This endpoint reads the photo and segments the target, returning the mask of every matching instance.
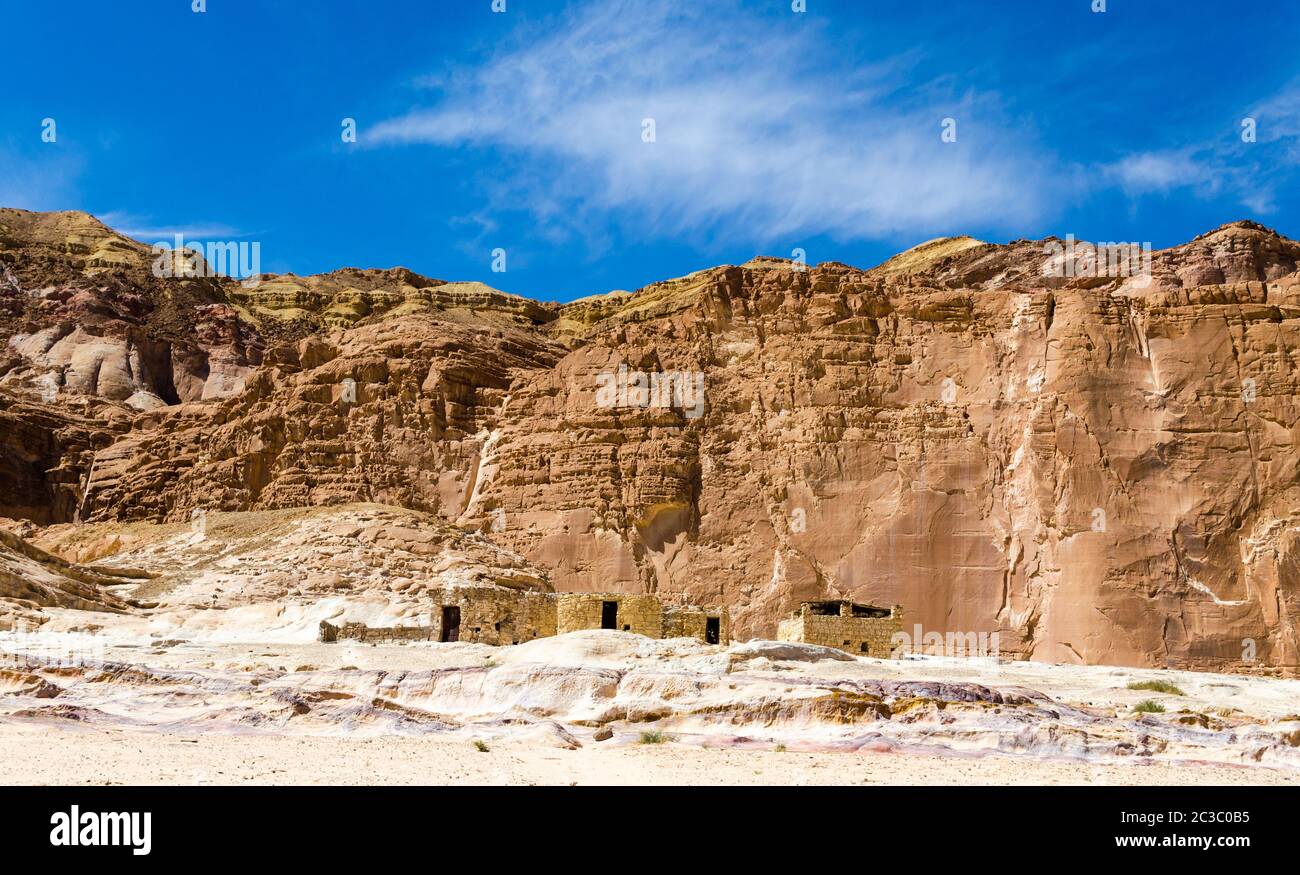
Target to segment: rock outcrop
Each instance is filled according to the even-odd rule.
[[[653,591],[731,607],[736,637],[773,634],[777,619],[807,599],[840,598],[903,607],[925,632],[997,633],[1001,653],[1049,661],[1294,671],[1300,664],[1300,360],[1300,245],[1254,223],[1234,223],[1151,257],[1150,276],[1093,276],[1089,270],[1045,272],[1055,240],[992,245],[963,237],[929,242],[868,271],[830,262],[812,268],[769,257],[563,305],[530,302],[475,284],[443,283],[400,269],[265,278],[253,290],[225,280],[157,281],[111,235],[61,250],[46,241],[56,220],[4,210],[0,255],[10,283],[0,288],[9,336],[0,389],[59,418],[89,398],[89,423],[35,425],[36,441],[12,436],[34,427],[0,411],[0,467],[28,472],[0,498],[0,512],[45,523],[188,520],[193,511],[252,511],[364,502],[400,505],[481,534],[543,570],[557,590]],[[38,377],[57,373],[59,393],[41,396]],[[638,374],[656,388],[643,405]]]
[[[0,208],[0,332],[7,342],[0,352],[0,387],[29,391],[51,402],[63,396],[119,401],[138,411],[193,400],[208,400],[241,392],[245,378],[260,362],[263,341],[255,326],[241,317],[228,298],[228,288],[237,285],[221,278],[162,279],[153,275],[151,248],[117,234],[83,213],[36,213]]]
[[[29,628],[34,629],[47,620],[40,609],[53,607],[95,612],[123,612],[128,604],[112,593],[111,587],[130,586],[139,582],[126,575],[67,562],[36,547],[6,528],[0,527],[0,631]]]
[[[391,617],[427,616],[443,587],[472,586],[543,592],[550,590],[544,574],[518,555],[499,547],[480,534],[463,531],[427,514],[382,505],[360,504],[241,513],[197,513],[186,523],[96,523],[47,527],[33,537],[36,546],[67,560],[92,564],[105,573],[140,574],[147,579],[132,589],[132,599],[151,608],[222,610],[266,604],[309,604],[324,599],[372,601]]]

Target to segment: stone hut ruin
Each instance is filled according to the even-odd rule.
[[[434,630],[432,640],[443,642],[469,641],[499,646],[522,643],[541,637],[556,635],[556,617],[553,593],[513,589],[497,586],[465,586],[448,588],[440,593],[440,604],[434,610],[431,625]]]
[[[730,642],[730,617],[726,609],[676,605],[665,606],[657,596],[645,594],[561,593],[555,596],[557,604],[557,630],[559,634],[584,629],[612,629],[631,632],[653,638],[692,637],[709,644],[725,644]]]
[[[730,643],[730,618],[727,609],[665,604],[657,596],[648,594],[582,593],[555,593],[490,585],[452,586],[442,590],[427,623],[389,627],[369,627],[360,623],[333,624],[323,620],[320,627],[320,641],[330,642],[342,639],[366,641],[429,640],[443,642],[466,641],[496,645],[518,644],[538,638],[587,629],[606,629],[626,631],[652,638],[692,637],[710,645]]]
[[[892,659],[894,650],[893,637],[902,631],[902,607],[885,608],[843,600],[805,601],[791,616],[778,624],[778,641],[805,643],[837,648],[858,655]]]
[[[711,609],[688,606],[669,606],[664,608],[664,638],[690,637],[700,640],[707,644],[727,644],[731,641],[729,612],[724,609]]]
[[[657,639],[663,637],[663,605],[656,596],[600,593],[561,593],[556,595],[557,621],[557,634],[588,629],[609,629],[626,631]]]

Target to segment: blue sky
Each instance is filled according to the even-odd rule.
[[[7,84],[0,96],[0,204],[35,209],[84,209],[149,243],[181,230],[192,238],[260,241],[264,270],[315,273],[343,266],[410,268],[438,279],[483,281],[507,291],[552,301],[640,285],[714,265],[804,249],[810,262],[836,260],[866,267],[930,237],[962,233],[994,241],[1050,235],[1174,245],[1227,221],[1248,217],[1299,237],[1300,9],[1292,0],[1106,0],[1106,12],[1092,12],[1093,0],[845,0],[807,0],[807,13],[793,13],[790,0],[507,1],[505,13],[492,13],[490,0],[314,0],[206,0],[206,12],[194,13],[189,0],[0,0]],[[341,142],[344,118],[357,120],[357,143]],[[506,273],[492,273],[492,251],[506,250]],[[56,120],[56,142],[41,141],[45,118]],[[955,120],[956,142],[942,142],[943,119]],[[1255,118],[1256,142],[1242,142],[1245,118]],[[654,118],[654,141],[644,141],[646,118]]]

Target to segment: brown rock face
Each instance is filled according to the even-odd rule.
[[[150,248],[115,233],[85,213],[36,213],[0,208],[0,330],[7,342],[0,354],[0,388],[30,389],[48,400],[67,395],[120,401],[139,411],[184,401],[224,397],[242,390],[244,380],[261,359],[262,337],[226,303],[229,280],[211,278],[168,280],[153,276]]]
[[[102,563],[93,566],[104,573],[123,568],[147,581],[132,592],[135,602],[166,608],[233,608],[272,604],[276,610],[313,603],[328,597],[375,603],[391,623],[410,618],[427,621],[431,603],[437,605],[446,586],[548,591],[546,580],[521,557],[500,548],[478,533],[468,533],[419,512],[370,504],[305,509],[205,515],[184,523],[85,524],[48,527],[35,537],[36,546],[70,561]]]
[[[169,346],[174,397],[138,412],[123,404],[112,369],[92,381],[67,379],[52,408],[95,394],[97,432],[55,477],[42,469],[58,452],[25,462],[28,479],[85,483],[74,504],[86,521],[186,520],[192,510],[247,511],[372,501],[412,508],[478,531],[544,570],[557,590],[681,593],[691,602],[730,604],[736,636],[773,635],[777,619],[805,600],[826,597],[904,606],[907,630],[997,634],[1000,652],[1048,661],[1295,670],[1300,664],[1300,482],[1297,478],[1300,314],[1299,245],[1255,224],[1235,223],[1152,257],[1150,277],[1045,276],[1053,240],[990,246],[967,238],[930,242],[867,272],[832,262],[808,269],[770,258],[565,305],[537,304],[474,284],[446,284],[405,271],[339,271],[321,278],[273,277],[253,291],[213,280],[193,303],[190,332],[145,337]],[[216,393],[178,379],[178,351],[248,371]],[[22,346],[64,316],[31,311],[9,342],[12,375],[36,370],[40,355]],[[0,511],[49,523],[72,521],[67,498],[40,518],[34,485]],[[85,276],[52,256],[47,300]],[[26,271],[21,289],[36,288],[21,239],[0,254]],[[100,353],[81,338],[62,373],[87,374],[70,363]],[[0,375],[0,386],[31,401],[32,382]],[[25,440],[0,437],[6,467]],[[0,429],[15,435],[21,427],[0,413]]]
[[[39,549],[5,528],[0,528],[0,631],[35,627],[45,620],[38,609],[48,607],[57,607],[96,612],[120,612],[126,609],[127,604],[107,592],[105,588],[134,582],[109,572],[69,563]]]

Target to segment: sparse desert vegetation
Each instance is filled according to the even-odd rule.
[[[1186,694],[1176,685],[1170,682],[1162,680],[1147,680],[1145,681],[1137,681],[1131,682],[1127,685],[1127,689],[1132,690],[1158,692],[1173,695],[1182,696]]]

